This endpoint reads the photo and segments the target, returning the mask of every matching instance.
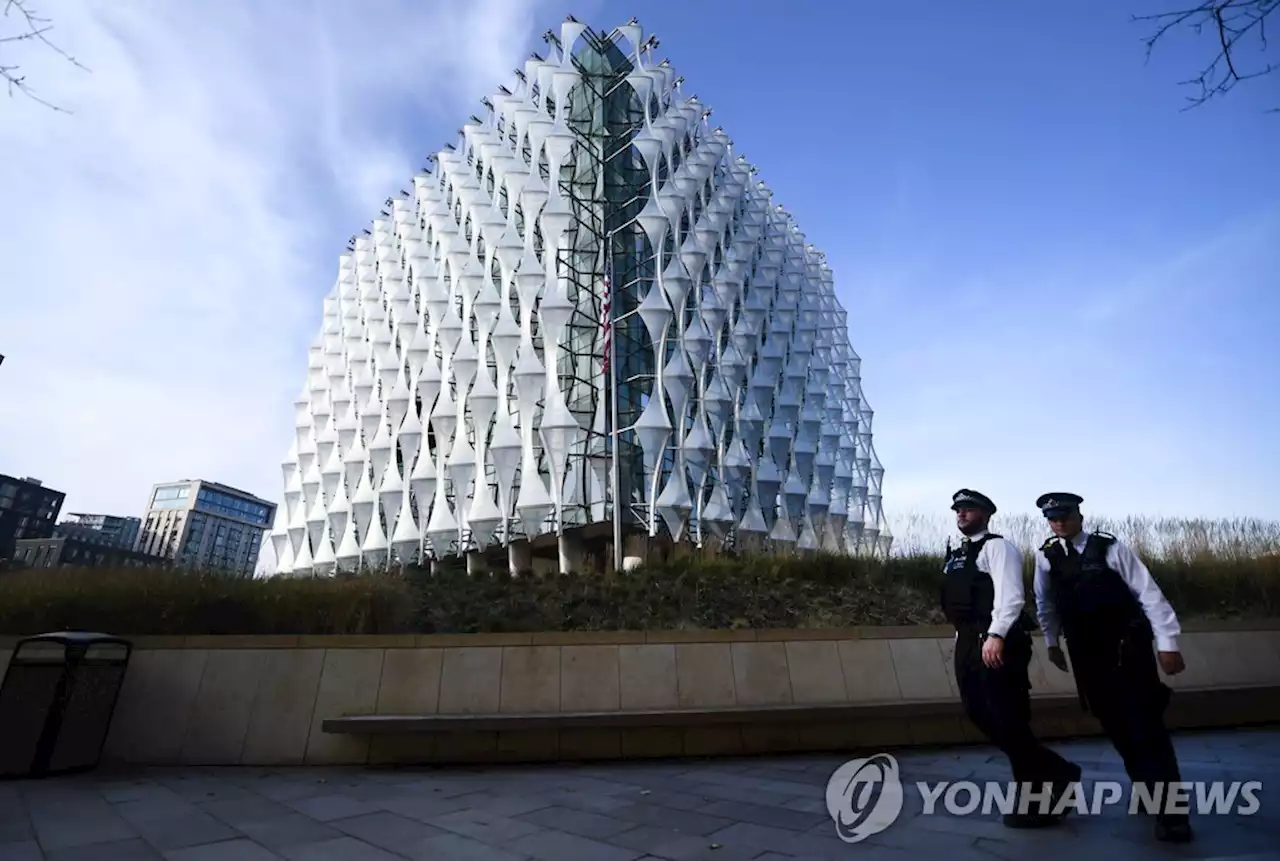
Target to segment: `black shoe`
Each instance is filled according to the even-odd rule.
[[[1075,805],[1068,805],[1058,812],[1058,805],[1074,785],[1078,786],[1078,796],[1083,798],[1083,788],[1081,784],[1083,769],[1079,766],[1073,764],[1070,777],[1063,781],[1056,782],[1050,796],[1049,810],[1060,818],[1075,810]]]
[[[1156,839],[1163,842],[1182,843],[1192,842],[1194,838],[1194,833],[1187,818],[1183,817],[1170,817],[1158,816],[1155,822],[1154,831]]]
[[[1057,784],[1050,794],[1049,811],[1059,816],[1063,816],[1075,810],[1075,804],[1070,804],[1064,807],[1059,812],[1059,805],[1062,800],[1070,790],[1072,783]]]

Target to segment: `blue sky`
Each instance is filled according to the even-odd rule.
[[[139,513],[152,482],[202,475],[276,499],[306,352],[344,244],[453,132],[568,13],[606,30],[636,14],[675,66],[833,266],[872,407],[890,515],[942,513],[958,486],[981,488],[1008,510],[1025,511],[1043,490],[1075,490],[1095,513],[1280,517],[1280,459],[1274,450],[1280,411],[1280,115],[1280,76],[1243,84],[1225,99],[1182,113],[1187,90],[1177,85],[1212,57],[1209,39],[1175,31],[1144,66],[1143,25],[1128,15],[1173,8],[1172,2],[983,3],[683,3],[406,2],[178,2],[45,0],[60,43],[94,71],[87,75],[44,53],[23,54],[23,66],[42,94],[76,111],[68,117],[20,100],[0,104],[1,188],[0,253],[9,262],[0,287],[0,471],[36,475],[68,493],[68,509]]]

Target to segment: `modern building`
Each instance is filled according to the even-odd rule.
[[[0,560],[13,558],[16,540],[33,538],[47,538],[53,536],[57,518],[66,494],[44,486],[37,478],[21,478],[0,474]]]
[[[142,522],[140,518],[98,514],[70,513],[67,519],[58,524],[55,530],[55,537],[66,537],[89,543],[96,543],[106,546],[131,550],[136,543]]]
[[[276,506],[249,493],[221,484],[204,480],[185,480],[153,486],[135,550],[146,555],[164,557],[183,569],[220,570],[236,574],[251,575],[255,568],[265,533],[272,525]]]
[[[710,114],[668,62],[653,60],[655,43],[634,21],[603,34],[571,19],[545,37],[552,53],[528,60],[437,155],[339,257],[336,281],[323,302],[322,325],[309,350],[305,383],[294,405],[296,432],[283,463],[284,495],[272,533],[278,572],[323,573],[342,568],[465,554],[505,544],[513,569],[526,567],[530,543],[558,545],[562,569],[576,567],[585,539],[609,534],[616,509],[624,535],[731,544],[762,542],[851,553],[888,552],[881,502],[883,471],[872,444],[872,417],[831,269]]]
[[[121,546],[105,542],[92,536],[56,535],[50,538],[17,540],[14,559],[30,567],[39,568],[68,567],[86,567],[113,568],[172,564],[167,559],[138,552],[127,546]]]

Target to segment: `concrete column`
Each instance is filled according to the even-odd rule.
[[[514,540],[508,544],[508,557],[509,571],[513,576],[533,572],[533,559],[532,548],[528,540]]]
[[[582,571],[584,564],[584,549],[580,538],[575,534],[566,533],[559,536],[558,541],[560,573],[576,573]]]
[[[480,551],[473,550],[467,552],[465,556],[466,568],[467,573],[471,575],[486,573],[487,569],[485,562],[484,554]]]

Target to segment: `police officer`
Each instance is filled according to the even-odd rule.
[[[1133,784],[1146,783],[1147,798],[1163,800],[1161,785],[1180,780],[1177,759],[1162,717],[1172,692],[1159,678],[1156,661],[1168,676],[1185,669],[1176,639],[1181,632],[1176,614],[1142,562],[1130,547],[1109,533],[1084,531],[1080,496],[1069,493],[1046,493],[1035,500],[1054,533],[1035,554],[1035,591],[1038,614],[1051,662],[1064,672],[1069,668],[1058,637],[1066,638],[1083,707],[1094,714],[1121,757]],[[1161,841],[1186,842],[1194,838],[1187,814],[1160,813],[1156,815],[1155,834]]]
[[[1024,606],[1022,554],[1010,541],[988,531],[989,520],[998,509],[986,495],[964,488],[951,498],[962,538],[959,548],[948,548],[941,598],[943,613],[956,630],[955,673],[964,708],[971,721],[1008,757],[1015,781],[1043,791],[1047,782],[1051,793],[1045,809],[1029,799],[1003,818],[1009,827],[1040,827],[1060,820],[1051,811],[1070,785],[1080,779],[1082,770],[1039,742],[1030,726],[1030,685],[1028,669],[1033,648]]]

